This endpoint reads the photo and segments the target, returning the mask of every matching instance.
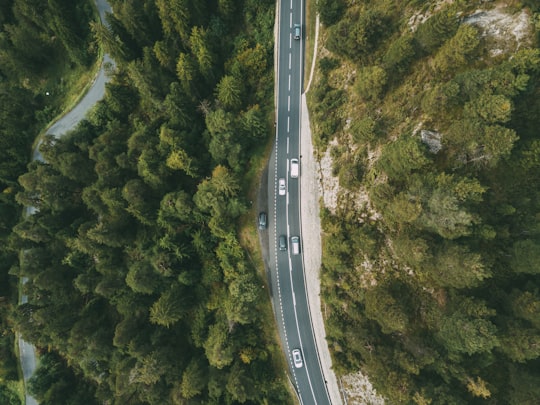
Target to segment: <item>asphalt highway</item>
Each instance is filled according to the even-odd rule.
[[[278,26],[277,109],[276,140],[269,168],[269,233],[270,267],[273,303],[283,348],[288,361],[290,375],[301,403],[305,405],[317,404],[321,405],[330,403],[318,356],[310,315],[305,285],[302,246],[300,241],[300,255],[293,255],[290,241],[292,236],[299,236],[302,242],[300,220],[300,185],[302,169],[302,163],[300,147],[300,98],[303,83],[304,5],[302,0],[280,0]],[[290,176],[290,160],[295,158],[300,160],[300,175],[297,179]],[[293,349],[301,349],[303,363],[301,367],[295,366],[292,356]],[[286,251],[279,250],[277,241],[281,234],[287,237],[288,247]],[[286,179],[286,195],[278,195],[278,181],[281,177]],[[295,24],[300,24],[302,33],[300,40],[293,38]]]

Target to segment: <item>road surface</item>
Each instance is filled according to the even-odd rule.
[[[330,404],[325,380],[322,373],[311,322],[305,283],[303,260],[303,254],[293,255],[290,246],[290,236],[301,236],[300,215],[300,185],[302,169],[300,151],[300,100],[303,78],[303,33],[305,25],[303,19],[304,3],[300,0],[280,0],[278,7],[278,39],[276,44],[278,48],[277,69],[277,109],[276,140],[268,171],[269,241],[270,265],[273,304],[283,347],[288,361],[291,378],[301,403],[305,405],[317,404],[322,405]],[[300,175],[297,179],[290,176],[290,160],[295,158],[300,160]],[[299,368],[295,367],[292,356],[293,349],[301,349],[304,364]],[[277,242],[280,235],[286,235],[290,248],[286,251],[279,251]],[[277,188],[279,178],[286,178],[286,195],[279,195]],[[302,24],[302,35],[300,40],[294,40],[293,35],[295,24]]]
[[[91,87],[76,106],[48,129],[47,134],[57,137],[61,137],[71,130],[85,117],[87,113],[98,101],[102,99],[105,93],[105,84],[109,79],[106,74],[106,66],[113,63],[108,54],[104,56],[100,69]],[[34,346],[22,339],[19,334],[18,338],[20,362],[25,384],[25,393],[26,405],[37,405],[37,401],[26,392],[26,383],[36,369],[36,356]],[[102,23],[106,23],[105,18],[106,13],[111,13],[112,9],[106,0],[94,0],[99,13]],[[32,154],[33,160],[43,161],[43,157],[39,151],[40,141],[36,146]],[[37,210],[33,207],[27,207],[25,211],[27,215],[31,215]],[[20,302],[22,304],[28,301],[27,295],[21,295]],[[27,282],[27,278],[22,278],[21,283],[23,284]]]

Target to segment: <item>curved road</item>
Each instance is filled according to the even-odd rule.
[[[303,254],[295,255],[291,252],[290,240],[291,236],[301,236],[300,215],[300,178],[290,178],[290,160],[296,158],[301,162],[300,147],[300,100],[303,78],[303,19],[304,5],[302,0],[280,0],[278,7],[278,26],[277,107],[276,140],[269,167],[268,182],[269,186],[270,236],[269,240],[271,276],[274,308],[280,335],[288,362],[291,377],[301,403],[305,405],[317,404],[324,405],[331,403],[321,368],[315,341],[308,304],[304,274]],[[296,368],[291,354],[294,349],[300,349],[303,357],[303,366]],[[286,235],[290,249],[283,251],[278,250],[278,240],[281,235]],[[286,195],[278,195],[278,181],[282,178],[286,179]],[[296,24],[301,24],[302,34],[299,40],[293,38]]]
[[[104,56],[100,69],[91,87],[77,105],[48,129],[46,133],[54,136],[58,138],[64,135],[69,131],[75,128],[78,123],[85,117],[87,113],[98,101],[102,99],[105,93],[105,84],[109,79],[106,75],[105,71],[106,66],[113,63],[108,54]],[[34,346],[22,339],[19,334],[18,340],[20,360],[25,386],[28,380],[32,375],[36,367],[36,358]],[[94,0],[100,16],[102,23],[106,24],[105,17],[106,13],[112,13],[111,7],[106,0]],[[41,140],[36,146],[32,154],[32,159],[42,161],[44,160],[39,150]],[[26,405],[37,405],[37,400],[25,392]],[[33,207],[27,207],[25,211],[27,216],[34,213],[36,209]],[[21,294],[20,303],[23,304],[28,302],[28,297]],[[22,278],[22,284],[27,283],[27,278]]]

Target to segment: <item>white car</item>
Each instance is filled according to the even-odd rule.
[[[303,366],[302,353],[301,355],[300,349],[294,349],[292,352],[293,360],[295,368],[302,368]]]
[[[300,252],[300,240],[299,236],[293,236],[289,239],[291,240],[292,254],[294,255],[298,255]]]
[[[279,187],[278,186],[279,191],[279,195],[285,195],[286,193],[286,183],[285,178],[280,178],[278,183]]]
[[[299,176],[299,163],[298,159],[294,158],[290,160],[290,174],[291,178],[298,178]]]

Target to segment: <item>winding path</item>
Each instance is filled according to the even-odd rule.
[[[75,128],[80,121],[85,117],[88,112],[98,101],[102,99],[105,93],[105,84],[110,80],[106,73],[106,67],[114,63],[107,53],[103,58],[100,69],[94,80],[91,87],[75,107],[62,117],[47,130],[46,134],[54,136],[58,138]],[[35,349],[33,345],[25,341],[18,335],[19,354],[21,367],[24,379],[25,387],[25,397],[26,405],[38,405],[36,399],[29,395],[26,389],[26,383],[35,371],[37,362],[36,358]],[[105,17],[107,13],[112,13],[111,5],[105,0],[94,0],[100,16],[101,22],[106,25]],[[39,150],[42,141],[39,141],[32,153],[32,160],[45,161]],[[35,207],[26,207],[26,215],[31,215],[36,211]],[[20,304],[28,303],[28,297],[25,295],[21,295],[20,300]],[[20,284],[27,283],[27,278],[23,277]]]

